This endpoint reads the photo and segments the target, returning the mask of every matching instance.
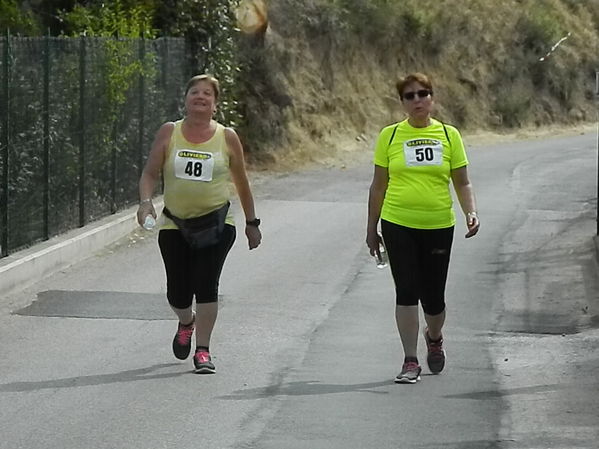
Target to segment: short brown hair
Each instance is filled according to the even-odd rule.
[[[428,76],[419,72],[411,73],[397,81],[396,86],[397,91],[401,100],[403,100],[403,92],[407,85],[416,82],[420,84],[431,92],[431,96],[433,91],[432,84]]]
[[[215,100],[218,100],[220,92],[219,83],[218,79],[211,75],[207,74],[200,74],[202,75],[197,75],[191,78],[188,82],[186,87],[185,96],[193,86],[202,81],[207,81],[212,87],[214,92]]]

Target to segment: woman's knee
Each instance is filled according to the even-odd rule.
[[[445,301],[443,299],[435,302],[422,302],[422,306],[424,313],[431,316],[435,316],[441,314],[445,311],[446,307]]]
[[[167,298],[169,305],[177,309],[184,309],[188,308],[192,305],[193,301],[193,294],[190,292],[174,292],[167,288]]]
[[[218,294],[217,292],[213,294],[196,294],[196,303],[199,304],[207,304],[214,303],[218,302]]]
[[[411,294],[407,294],[404,292],[397,292],[396,295],[396,305],[399,306],[417,306],[419,301],[417,295]]]

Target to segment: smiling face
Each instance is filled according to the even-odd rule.
[[[193,114],[191,113],[208,115],[212,116],[216,110],[217,95],[216,91],[210,81],[206,80],[199,80],[190,86],[185,97],[185,108],[188,114]]]
[[[416,81],[414,81],[405,85],[401,93],[402,103],[408,115],[413,119],[420,121],[428,120],[432,112],[433,106],[432,91],[427,87]]]

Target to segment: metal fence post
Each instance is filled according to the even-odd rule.
[[[45,46],[43,63],[44,69],[43,106],[43,166],[44,174],[43,197],[43,236],[44,240],[49,240],[49,191],[50,187],[49,172],[49,146],[50,142],[49,133],[50,126],[49,121],[49,104],[50,74],[50,32],[49,29],[44,41]]]
[[[167,76],[168,72],[169,54],[168,39],[169,38],[165,37],[163,43],[164,41],[164,50],[162,64],[162,81],[163,95],[167,95]]]
[[[145,70],[145,40],[143,33],[139,42],[139,57],[141,69],[139,80],[139,106],[138,113],[139,111],[138,132],[138,177],[141,177],[143,169],[144,139],[143,140],[145,121],[144,123],[145,107],[144,99],[145,83],[145,78],[144,74]]]
[[[110,176],[110,213],[115,215],[117,208],[116,182],[117,174],[117,153],[118,131],[118,118],[119,112],[115,112],[113,119],[111,135],[111,141]]]
[[[110,182],[111,201],[110,202],[110,213],[115,214],[117,209],[116,205],[117,201],[116,196],[116,183],[117,173],[116,175],[117,155],[118,129],[118,123],[121,109],[120,105],[114,108],[114,114],[112,118],[113,121],[112,126],[111,143]],[[117,53],[111,57],[118,57],[119,53],[119,36],[117,32],[115,37],[111,38],[115,40],[115,48],[117,48]]]
[[[0,255],[3,257],[8,255],[9,229],[8,231],[9,219],[8,205],[9,167],[10,121],[9,117],[10,113],[10,83],[9,79],[10,75],[10,31],[7,29],[5,36],[6,40],[3,58],[4,71],[3,75],[3,93],[4,99],[3,110],[4,108],[3,119],[2,152],[2,161],[3,165],[2,176],[2,195],[0,199],[1,218]]]
[[[597,212],[596,223],[596,235],[599,235],[599,71],[596,71],[595,90],[595,97],[598,105],[597,114],[597,154],[598,158],[597,167],[597,201],[596,208]]]
[[[86,225],[85,210],[85,125],[85,81],[86,63],[85,65],[86,47],[85,36],[81,36],[80,39],[79,65],[80,71],[79,88],[80,92],[79,103],[79,126],[80,130],[79,149],[79,226],[82,227]]]

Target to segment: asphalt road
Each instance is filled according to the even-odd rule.
[[[180,362],[171,355],[170,344],[176,325],[164,299],[165,281],[154,232],[139,231],[88,259],[0,301],[0,449],[160,448],[309,449],[407,448],[412,449],[598,449],[599,417],[599,308],[597,270],[593,242],[596,208],[596,134],[585,135],[469,148],[470,170],[478,200],[482,226],[477,238],[464,240],[465,226],[458,222],[448,284],[447,368],[439,377],[426,374],[418,385],[394,385],[402,356],[393,317],[394,297],[390,271],[377,269],[365,248],[366,198],[372,170],[367,149],[361,162],[274,176],[261,176],[255,188],[264,237],[261,248],[249,252],[241,227],[221,280],[221,308],[211,347],[217,368],[216,375],[193,375],[191,360]]]

